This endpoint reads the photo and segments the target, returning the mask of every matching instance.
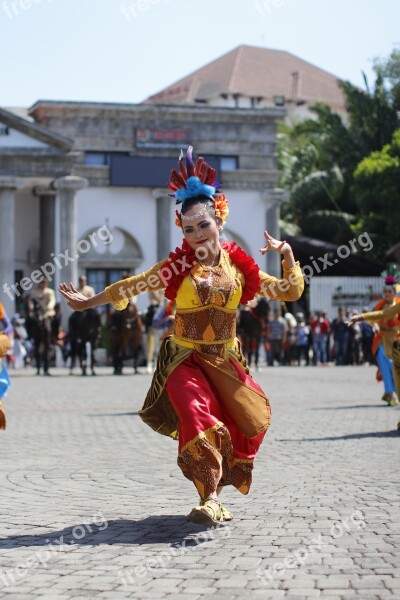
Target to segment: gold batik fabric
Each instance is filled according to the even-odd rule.
[[[233,341],[236,333],[236,311],[218,308],[212,306],[199,309],[176,311],[174,330],[174,338],[178,341],[191,343],[197,351],[209,354],[223,358],[227,358],[227,343]]]
[[[203,265],[199,265],[199,270],[194,270],[190,276],[195,286],[198,297],[200,301],[201,305],[205,306],[211,304],[221,307],[225,307],[229,302],[240,283],[236,278],[232,277],[232,273],[229,273],[224,265],[221,256],[221,264],[215,267]]]
[[[241,283],[237,272],[229,261],[229,257],[222,252],[219,265],[213,266],[208,266],[198,263],[191,271],[186,283],[189,282],[190,292],[186,284],[186,293],[181,294],[177,307],[174,328],[174,340],[185,345],[189,345],[199,352],[226,359],[228,358],[228,346],[232,346],[236,333],[236,310],[240,295]],[[233,300],[236,293],[237,299]]]
[[[178,429],[179,423],[177,415],[165,389],[166,384],[169,374],[192,353],[192,349],[181,346],[172,342],[171,338],[166,338],[161,344],[158,356],[157,366],[149,389],[142,408],[138,413],[141,419],[154,430],[159,433],[173,438],[178,440]]]
[[[253,438],[266,431],[270,424],[271,414],[269,402],[265,395],[239,380],[229,362],[216,359],[206,355],[202,356],[196,352],[201,364],[202,369],[218,394],[219,400],[229,414],[239,431],[249,439]],[[179,419],[166,391],[166,385],[168,377],[176,367],[189,357],[193,350],[175,343],[168,337],[160,347],[157,366],[153,379],[142,408],[138,414],[143,421],[158,433],[177,439],[179,438]],[[241,352],[239,342],[234,348],[230,349],[229,354],[243,370],[248,375],[248,370],[246,362]]]
[[[400,399],[400,339],[396,339],[393,344],[392,355],[392,368],[394,381],[397,395]]]
[[[226,427],[221,422],[216,425],[199,435],[182,449],[178,457],[177,463],[185,477],[194,483],[201,498],[206,498],[220,486],[232,485],[243,494],[248,494],[252,480],[253,460],[247,460],[235,458],[232,453],[233,449],[230,435]]]

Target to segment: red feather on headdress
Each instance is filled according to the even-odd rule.
[[[201,172],[202,174],[202,167],[204,162],[204,158],[202,157],[198,157],[198,158],[195,165],[195,174],[202,182]]]
[[[170,177],[170,182],[167,186],[173,191],[187,187],[186,186],[186,181],[182,175],[177,173],[176,169],[172,169]]]
[[[186,182],[188,178],[188,174],[186,166],[182,155],[182,158],[179,159],[179,168],[180,174]]]
[[[193,176],[197,177],[203,183],[209,185],[213,185],[215,181],[217,173],[215,169],[208,165],[208,164],[203,157],[198,157],[196,163],[193,163],[192,152],[193,149],[190,145],[186,152],[186,157],[184,157],[182,150],[179,158],[179,172],[175,169],[171,169],[170,181],[168,184],[168,188],[174,192],[180,189],[185,189],[187,180]]]

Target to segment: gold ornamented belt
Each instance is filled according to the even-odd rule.
[[[224,344],[236,336],[236,310],[231,310],[214,307],[208,307],[200,309],[183,311],[177,311],[175,317],[174,336],[178,339],[196,344]]]

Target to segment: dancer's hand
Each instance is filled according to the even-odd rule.
[[[82,311],[88,308],[88,299],[75,288],[71,282],[70,287],[65,283],[61,283],[58,289],[61,294],[66,300],[68,305],[72,310],[77,311]]]
[[[281,254],[285,254],[287,252],[291,251],[291,246],[285,241],[281,241],[274,238],[266,231],[264,231],[264,236],[266,240],[266,246],[260,249],[261,254],[264,254],[271,250],[273,250]]]
[[[358,322],[362,321],[363,319],[362,315],[353,315],[349,320],[345,321],[345,324],[350,327],[351,326],[355,323]]]

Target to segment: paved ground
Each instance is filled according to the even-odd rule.
[[[400,531],[399,480],[400,436],[394,431],[400,412],[380,402],[381,386],[374,381],[374,367],[290,368],[273,367],[256,374],[271,399],[274,420],[257,460],[252,492],[247,498],[228,488],[223,497],[236,516],[232,524],[209,532],[187,522],[185,516],[197,499],[193,488],[176,467],[176,443],[149,430],[136,415],[151,377],[147,375],[113,377],[106,367],[95,377],[69,377],[61,369],[51,378],[36,377],[30,373],[16,373],[6,405],[10,427],[0,434],[0,598],[9,600],[46,599],[146,599],[193,600],[213,597],[223,600],[241,598],[345,599],[400,598],[399,535]]]

